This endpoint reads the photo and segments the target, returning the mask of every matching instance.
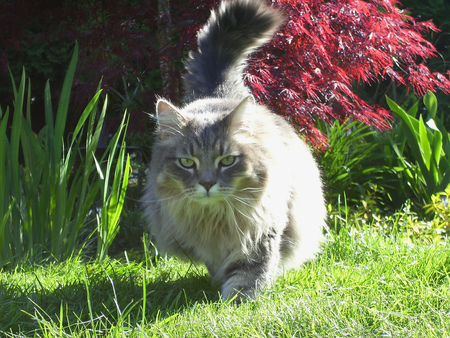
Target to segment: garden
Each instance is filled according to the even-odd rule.
[[[0,189],[0,266],[0,334],[6,337],[197,337],[311,337],[450,337],[450,119],[449,20],[446,15],[450,7],[447,1],[364,1],[280,0],[274,1],[290,18],[271,43],[253,55],[245,78],[256,99],[287,118],[312,147],[323,174],[328,211],[327,239],[319,256],[299,269],[286,272],[254,300],[237,305],[231,300],[222,300],[204,265],[159,254],[144,226],[140,201],[151,151],[154,105],[157,96],[180,100],[182,61],[195,45],[195,34],[218,1],[129,1],[89,2],[49,1],[25,6],[26,0],[0,4],[0,40],[5,49],[0,54]]]

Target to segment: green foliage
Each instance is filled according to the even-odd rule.
[[[319,124],[321,131],[327,135],[330,147],[319,157],[323,173],[330,213],[337,208],[348,208],[348,212],[368,225],[377,221],[379,214],[390,218],[399,211],[409,213],[405,209],[408,205],[416,221],[408,220],[409,225],[414,223],[418,226],[410,226],[411,236],[418,237],[422,236],[440,238],[437,220],[431,213],[425,214],[423,207],[432,203],[433,196],[445,190],[450,182],[450,136],[443,123],[443,119],[438,116],[438,103],[436,98],[431,92],[423,97],[423,111],[418,115],[420,102],[416,101],[410,109],[406,110],[388,98],[387,101],[392,110],[398,117],[391,131],[384,133],[373,130],[363,124],[350,121],[346,123],[335,122],[332,126],[323,123]],[[428,220],[422,222],[425,215]],[[345,207],[340,201],[345,200]]]
[[[436,48],[439,54],[427,62],[430,70],[445,73],[449,68],[448,62],[450,59],[450,51],[448,47],[450,40],[449,32],[450,30],[450,18],[448,14],[450,7],[449,1],[445,0],[402,0],[401,2],[411,15],[420,18],[420,20],[432,20],[433,22],[441,31],[435,32],[431,31],[426,33],[427,40],[431,42]],[[446,101],[448,106],[448,99],[442,98]]]
[[[5,52],[8,60],[7,65],[15,76],[21,74],[22,68],[25,67],[29,76],[33,79],[34,88],[44,91],[47,78],[52,83],[62,84],[65,68],[70,60],[70,53],[74,46],[73,39],[67,40],[55,40],[53,39],[44,41],[37,39],[35,34],[32,38],[25,39],[16,42],[20,45],[20,51],[6,48]],[[6,103],[8,99],[12,98],[13,92],[11,87],[8,81],[0,81],[1,103]],[[20,78],[14,79],[19,82]]]
[[[385,136],[360,122],[350,121],[343,123],[336,121],[331,126],[322,122],[319,125],[321,131],[327,135],[329,146],[326,152],[320,155],[320,164],[323,171],[328,203],[335,205],[345,196],[346,203],[353,206],[365,203],[373,207],[379,207],[391,204],[391,195],[392,187],[395,183],[394,169],[389,165],[385,151],[386,141]]]
[[[433,225],[437,232],[443,236],[450,236],[450,210],[449,206],[450,196],[450,184],[444,191],[432,195],[431,199],[431,203],[425,206],[426,213],[433,215]]]
[[[128,168],[129,160],[124,164],[124,142],[120,151],[112,189],[105,180],[102,185],[97,175],[103,172],[101,167],[107,157],[106,171],[111,172],[119,134],[116,134],[114,147],[109,147],[99,162],[95,158],[95,152],[100,136],[106,109],[107,99],[96,123],[97,106],[101,91],[97,92],[86,107],[76,127],[69,145],[65,145],[63,136],[69,109],[69,102],[73,78],[77,61],[78,48],[76,45],[64,82],[56,115],[54,115],[51,103],[50,87],[48,81],[45,90],[45,112],[46,126],[36,134],[31,130],[31,83],[27,82],[24,70],[18,89],[13,82],[14,102],[10,135],[8,129],[9,107],[4,114],[0,109],[1,120],[0,127],[0,172],[5,173],[0,176],[0,213],[2,217],[0,225],[0,268],[9,265],[13,267],[25,261],[40,262],[46,259],[64,260],[74,255],[81,230],[86,223],[87,217],[102,191],[102,200],[105,211],[102,215],[99,226],[102,248],[98,258],[102,258],[113,238],[127,185]],[[84,156],[80,156],[82,148],[83,132],[87,128]]]
[[[383,234],[392,234],[401,233],[401,241],[408,243],[443,243],[450,233],[446,224],[442,219],[442,215],[436,213],[431,215],[431,219],[423,218],[420,208],[407,201],[404,206],[400,210],[390,214],[379,215],[375,214],[371,215],[370,220],[366,218],[357,218],[361,215],[357,212],[352,215],[353,222],[361,226],[370,228]]]
[[[448,132],[439,118],[436,114],[437,108],[437,101],[435,96],[430,91],[424,97],[423,101],[428,113],[428,118],[425,122],[422,114],[417,118],[418,103],[414,104],[408,111],[406,111],[386,96],[390,109],[400,118],[400,124],[396,132],[391,141],[392,148],[397,156],[399,165],[402,169],[403,176],[407,181],[412,191],[419,202],[423,204],[428,204],[431,200],[431,195],[444,190],[450,182],[450,138]]]

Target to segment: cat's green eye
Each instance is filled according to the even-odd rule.
[[[221,159],[219,163],[223,166],[230,166],[234,164],[236,159],[236,157],[232,155],[230,155]]]
[[[180,165],[185,168],[190,169],[195,167],[195,161],[189,158],[180,158],[179,161]]]

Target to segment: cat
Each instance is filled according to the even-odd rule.
[[[143,197],[144,214],[155,244],[160,251],[202,262],[206,265],[212,280],[221,283],[222,299],[235,298],[238,302],[252,298],[286,269],[297,267],[306,261],[315,257],[323,240],[326,214],[320,171],[307,145],[301,140],[292,126],[281,117],[255,101],[244,84],[243,73],[248,55],[269,40],[284,20],[282,15],[259,0],[223,1],[198,34],[198,50],[191,53],[185,64],[187,72],[184,76],[184,106],[178,107],[160,97],[155,107],[158,126]]]

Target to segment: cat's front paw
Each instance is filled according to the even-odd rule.
[[[230,301],[237,304],[241,304],[243,302],[254,300],[264,285],[260,285],[259,280],[253,281],[244,280],[240,280],[239,276],[234,276],[225,282],[222,286],[221,291],[222,299]]]
[[[240,304],[255,300],[257,294],[256,290],[252,289],[249,290],[241,289],[238,291],[234,290],[234,291],[227,293],[222,292],[222,300],[225,301],[229,302],[232,304],[240,305]]]

